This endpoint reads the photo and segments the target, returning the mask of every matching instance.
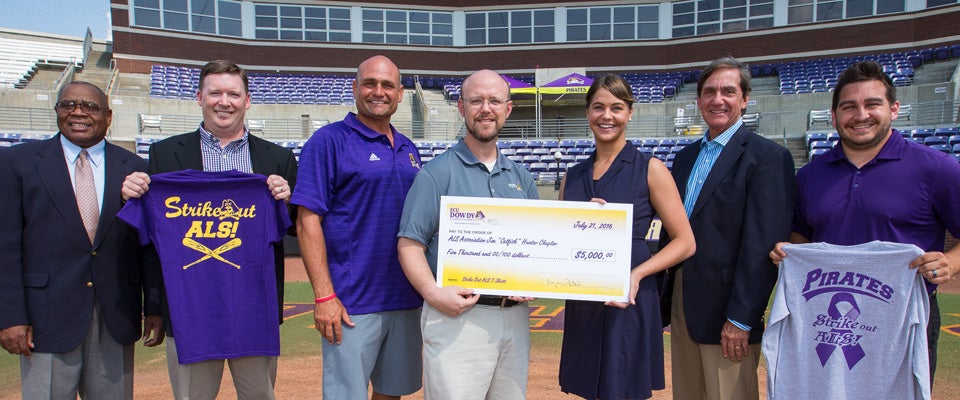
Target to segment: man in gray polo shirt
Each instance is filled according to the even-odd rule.
[[[408,279],[424,300],[421,322],[423,339],[424,399],[525,399],[529,358],[529,312],[526,302],[531,298],[478,295],[471,290],[456,286],[437,287],[436,280],[440,202],[441,195],[458,196],[538,199],[537,189],[531,174],[526,169],[503,156],[497,149],[497,137],[512,109],[508,85],[500,75],[491,70],[481,70],[469,76],[463,83],[458,108],[465,120],[467,134],[459,143],[424,166],[417,176],[406,198],[400,223],[398,248],[401,265]]]

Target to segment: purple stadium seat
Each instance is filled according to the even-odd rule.
[[[950,145],[944,144],[940,144],[936,145],[932,145],[928,147],[943,152],[947,154],[952,154],[952,148]]]

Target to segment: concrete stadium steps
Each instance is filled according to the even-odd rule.
[[[36,72],[25,85],[24,89],[39,90],[52,90],[54,84],[64,70],[65,68],[61,66],[48,65],[46,66],[39,67]]]
[[[129,96],[141,96],[145,97],[149,96],[150,84],[150,78],[149,74],[120,73],[114,95]]]

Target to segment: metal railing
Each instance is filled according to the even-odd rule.
[[[55,113],[53,109],[15,107],[0,107],[0,131],[5,132],[54,132],[58,131]]]

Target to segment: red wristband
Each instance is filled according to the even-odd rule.
[[[333,299],[336,298],[336,294],[334,293],[329,294],[329,295],[315,299],[315,304],[319,304],[324,303]]]

